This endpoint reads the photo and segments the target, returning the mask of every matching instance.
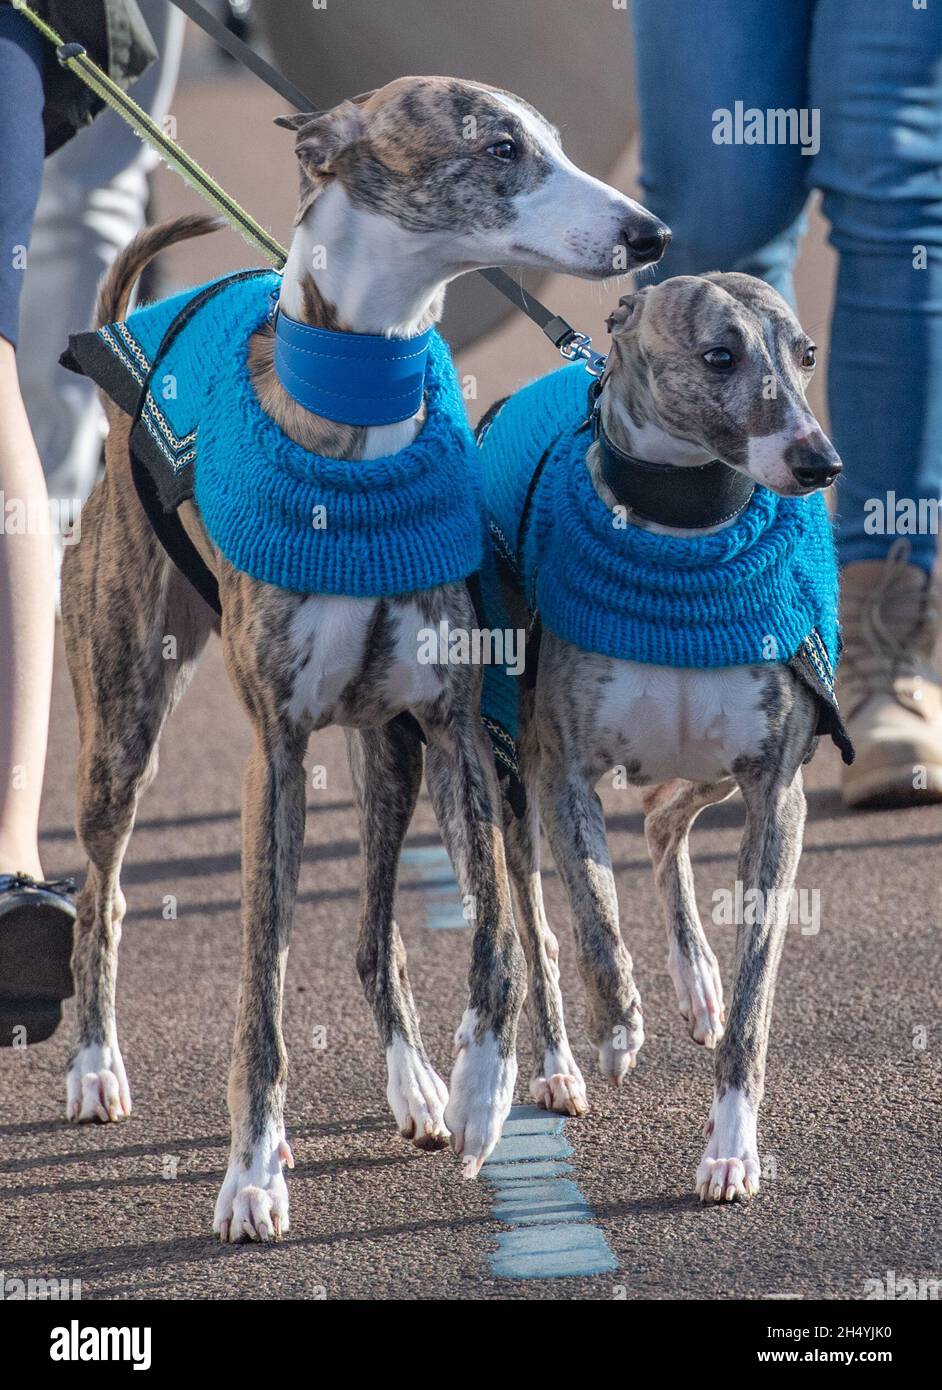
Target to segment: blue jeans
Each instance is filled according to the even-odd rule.
[[[7,5],[0,5],[0,335],[16,345],[20,302],[32,224],[42,177],[45,141],[42,116],[44,102],[43,71],[45,39],[25,17]]]
[[[894,490],[899,498],[942,498],[942,2],[918,10],[905,0],[631,0],[641,121],[644,202],[673,229],[674,240],[658,276],[734,269],[761,276],[791,300],[792,274],[809,189],[820,189],[839,263],[828,372],[828,394],[833,438],[846,466],[838,491],[837,541],[842,563],[883,558],[895,536],[866,534],[865,502]],[[745,107],[820,110],[820,151],[804,156],[798,144],[714,144],[715,110],[734,110],[738,101]],[[911,536],[913,562],[931,570],[939,537],[928,533]],[[812,310],[804,326],[815,335]]]

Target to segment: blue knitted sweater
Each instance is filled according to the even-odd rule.
[[[679,667],[720,667],[791,659],[811,632],[817,628],[833,666],[837,656],[837,566],[824,497],[783,498],[760,486],[742,515],[719,533],[689,538],[666,537],[625,522],[598,498],[584,461],[592,436],[579,428],[586,416],[587,376],[579,365],[561,369],[519,391],[497,410],[480,442],[484,497],[495,540],[516,560],[530,608],[539,611],[544,626],[580,648],[621,659]],[[550,449],[529,505],[525,538],[518,537],[525,502],[538,462]]]
[[[397,595],[464,579],[480,567],[483,535],[477,454],[448,347],[433,333],[426,377],[427,418],[413,444],[398,453],[368,461],[345,461],[314,455],[289,439],[260,407],[248,375],[248,338],[264,324],[279,277],[260,271],[218,282],[222,287],[186,316],[210,286],[202,286],[133,312],[126,320],[72,340],[73,357],[126,409],[121,385],[106,379],[115,363],[138,394],[148,384],[141,415],[157,464],[148,463],[166,508],[193,494],[211,539],[235,568],[292,592],[369,596]],[[161,347],[170,325],[177,324],[171,342]]]
[[[838,574],[829,518],[822,495],[785,499],[760,486],[738,520],[713,534],[680,539],[644,531],[610,510],[596,494],[585,462],[592,436],[585,428],[588,378],[582,366],[559,369],[516,393],[487,416],[479,435],[483,491],[492,544],[482,571],[482,594],[489,628],[508,628],[500,575],[524,596],[531,618],[538,615],[542,626],[581,649],[624,660],[675,667],[710,668],[773,662],[788,663],[814,689],[823,710],[818,732],[830,732],[848,759],[853,755],[832,694],[839,644],[837,613]],[[488,667],[484,675],[483,715],[500,763],[514,774],[518,680],[500,667]],[[534,654],[528,654],[526,679],[533,676]]]

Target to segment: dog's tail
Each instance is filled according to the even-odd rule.
[[[121,319],[125,316],[133,287],[148,263],[162,251],[179,242],[217,230],[225,224],[221,219],[206,214],[187,214],[144,229],[138,233],[116,259],[101,282],[97,302],[97,327]]]

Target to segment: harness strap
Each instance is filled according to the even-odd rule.
[[[203,560],[176,511],[165,512],[152,475],[132,449],[130,457],[132,477],[139,500],[156,536],[169,558],[209,606],[220,616],[222,612],[216,577]]]
[[[207,569],[215,576],[216,554],[205,525],[193,499],[182,500],[176,510],[181,523],[192,545],[196,550]]]
[[[173,343],[199,310],[218,293],[237,282],[270,274],[262,269],[236,272],[210,285],[187,302],[166,329],[143,384],[133,416],[131,439],[132,478],[142,506],[165,552],[211,608],[219,615],[222,611],[216,577],[176,510],[166,511],[159,496],[155,480],[134,449],[134,434],[141,429],[141,416],[156,371]]]

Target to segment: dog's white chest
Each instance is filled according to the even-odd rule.
[[[632,764],[640,777],[657,781],[678,777],[704,782],[728,775],[739,758],[758,756],[769,727],[763,704],[764,681],[754,667],[741,667],[706,670],[689,670],[613,660],[608,663],[607,679],[601,685],[595,721],[596,740],[606,762]]]
[[[296,673],[287,712],[294,721],[318,727],[331,722],[353,725],[378,723],[436,698],[442,685],[435,667],[421,662],[422,632],[429,624],[415,603],[401,600],[384,604],[380,615],[381,600],[314,594],[303,601],[292,620],[289,633]]]

